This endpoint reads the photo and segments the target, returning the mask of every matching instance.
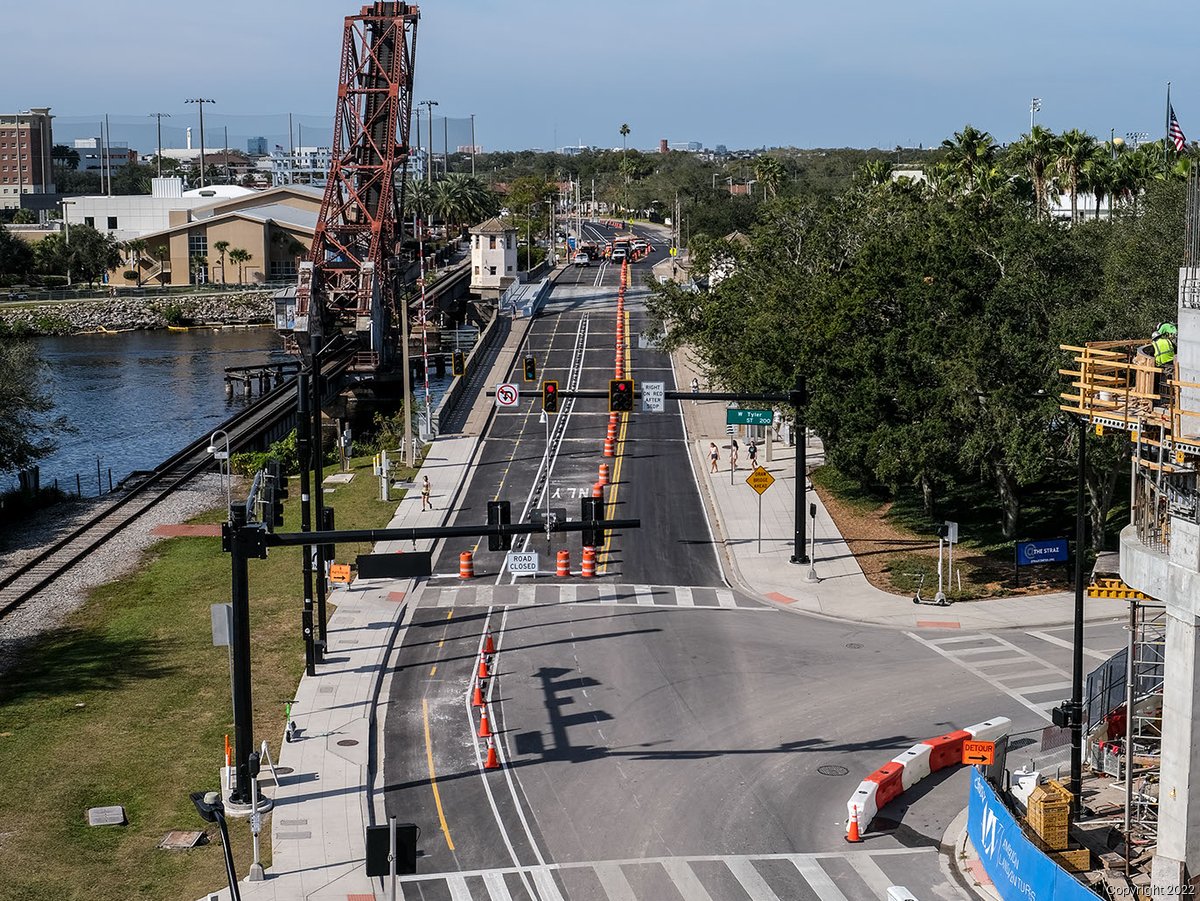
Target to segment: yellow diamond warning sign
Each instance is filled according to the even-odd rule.
[[[746,481],[760,496],[774,483],[775,479],[765,468],[759,466],[749,474]]]

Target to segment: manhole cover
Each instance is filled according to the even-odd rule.
[[[821,775],[830,776],[846,776],[850,771],[845,767],[838,765],[821,765],[817,770]]]
[[[358,740],[352,739],[344,739],[338,741],[337,744],[339,746],[346,747],[350,747],[355,746],[359,744]]]
[[[288,775],[293,773],[294,769],[290,767],[282,766],[277,766],[273,768],[275,772],[280,775]]]
[[[859,649],[863,648],[863,644],[859,643],[848,643],[844,646],[849,649]]]
[[[161,849],[172,850],[187,850],[196,847],[205,841],[205,833],[197,831],[171,831],[166,834],[157,846]]]

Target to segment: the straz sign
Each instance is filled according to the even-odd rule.
[[[1047,563],[1066,562],[1069,558],[1069,543],[1067,538],[1054,539],[1038,541],[1018,542],[1016,546],[1016,562],[1018,566],[1022,566]]]

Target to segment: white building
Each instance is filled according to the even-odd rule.
[[[471,242],[472,272],[470,289],[484,296],[497,296],[517,280],[517,230],[510,219],[496,217],[470,229]]]
[[[241,197],[255,193],[249,189],[230,185],[214,185],[183,192],[181,178],[165,177],[152,179],[152,193],[148,195],[95,195],[78,197],[63,201],[67,222],[72,225],[87,224],[121,241],[126,241],[169,228],[173,223],[171,213],[201,208],[219,200]]]
[[[332,151],[331,147],[301,146],[290,152],[278,147],[270,156],[273,187],[291,184],[304,184],[324,186],[327,181],[332,165]]]
[[[136,151],[131,153],[129,146],[124,142],[105,142],[102,138],[96,137],[74,139],[73,148],[79,155],[80,159],[78,169],[82,171],[108,171],[127,164],[136,158]]]

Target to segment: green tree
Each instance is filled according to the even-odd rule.
[[[66,145],[57,144],[52,147],[51,154],[53,165],[56,169],[60,168],[74,171],[78,169],[80,162],[80,156],[77,150]]]
[[[252,259],[252,254],[244,249],[235,247],[228,251],[230,262],[237,264],[239,269],[239,284],[244,284],[244,264],[248,262]]]
[[[71,237],[69,246],[63,234],[52,234],[41,240],[35,247],[36,270],[45,276],[65,277],[68,271],[92,285],[98,283],[107,272],[120,266],[124,260],[119,243],[114,238],[87,225],[76,225],[71,227]]]
[[[130,261],[135,275],[135,279],[138,287],[142,287],[141,261],[149,246],[145,240],[140,238],[136,238],[126,242],[124,246],[130,257]]]
[[[0,280],[18,284],[27,282],[34,267],[34,252],[30,245],[14,235],[5,228],[0,225]]]
[[[1029,134],[1022,135],[1020,139],[1009,146],[1005,154],[1005,162],[1014,171],[1025,171],[1033,188],[1036,215],[1040,217],[1047,215],[1048,209],[1048,180],[1047,171],[1055,158],[1057,139],[1053,132],[1039,125],[1034,125]]]
[[[951,185],[956,189],[968,192],[975,190],[983,178],[994,169],[996,161],[997,147],[992,136],[987,131],[981,131],[968,124],[951,139],[944,140],[941,145],[945,152],[944,161]]]
[[[37,215],[30,209],[22,207],[16,210],[12,219],[12,224],[33,224],[37,222]]]
[[[754,167],[755,177],[763,186],[765,195],[770,198],[774,198],[777,194],[780,186],[784,180],[785,174],[782,164],[774,157],[763,153],[755,159]]]
[[[1057,142],[1055,158],[1055,169],[1062,176],[1065,189],[1070,198],[1072,223],[1078,221],[1078,197],[1084,177],[1084,167],[1095,151],[1097,145],[1094,137],[1079,129],[1070,129],[1060,135]]]
[[[54,435],[70,430],[64,418],[46,418],[54,404],[41,383],[42,368],[32,343],[9,339],[0,343],[0,472],[10,472],[30,466],[51,453],[55,447]]]
[[[226,254],[232,244],[226,240],[219,240],[213,243],[213,249],[217,251],[219,255],[222,277],[221,282],[223,287],[226,283],[225,262]]]

